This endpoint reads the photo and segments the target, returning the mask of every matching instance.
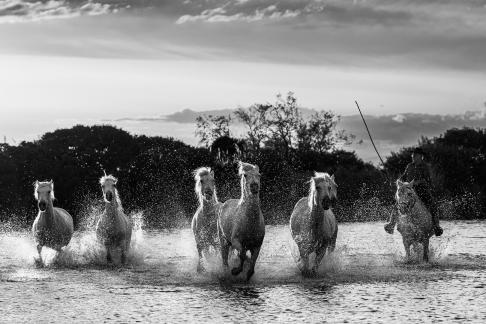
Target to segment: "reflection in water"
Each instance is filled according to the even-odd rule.
[[[133,246],[127,267],[106,266],[103,248],[97,245],[93,231],[89,229],[77,233],[64,253],[56,259],[52,250],[46,249],[44,253],[49,265],[45,268],[36,269],[33,261],[36,251],[30,233],[22,231],[0,231],[0,280],[2,287],[0,302],[4,314],[0,322],[48,321],[54,318],[60,321],[124,321],[185,322],[189,321],[210,322],[260,322],[269,321],[292,322],[348,322],[367,321],[379,322],[402,321],[417,322],[441,320],[448,321],[475,321],[485,317],[486,275],[485,237],[486,224],[479,222],[444,222],[445,236],[432,239],[432,262],[428,264],[419,262],[405,262],[400,236],[385,234],[380,223],[341,224],[336,253],[326,256],[317,278],[304,279],[295,265],[288,226],[269,226],[254,278],[248,284],[242,276],[234,277],[221,267],[218,254],[209,259],[208,273],[196,273],[197,259],[194,241],[190,230],[162,231],[135,231]],[[229,262],[239,262],[234,256]]]

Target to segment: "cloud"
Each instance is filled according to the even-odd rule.
[[[70,18],[85,15],[91,16],[112,13],[118,10],[111,5],[88,1],[76,6],[72,6],[69,2],[62,0],[37,1],[35,2],[23,0],[0,0],[0,23],[10,23],[34,21],[53,19]]]
[[[392,118],[392,120],[398,123],[403,123],[406,118],[405,116],[401,114],[398,114]]]
[[[280,11],[276,4],[263,4],[261,3],[255,4],[255,1],[245,0],[235,0],[233,3],[229,2],[222,6],[211,9],[205,9],[199,14],[192,15],[188,14],[184,15],[177,19],[176,24],[181,24],[200,21],[212,23],[245,22],[253,22],[265,20],[277,20],[289,18],[294,18],[302,14],[302,10],[296,10],[286,9]]]

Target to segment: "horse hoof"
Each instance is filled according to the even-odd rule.
[[[44,265],[42,261],[42,259],[38,258],[34,258],[34,264],[36,268],[40,268],[44,267]]]
[[[436,227],[435,229],[434,227],[434,232],[435,236],[441,236],[443,233],[443,229],[440,227]]]
[[[236,267],[232,269],[231,272],[233,276],[236,276],[242,272],[242,268],[238,268]]]
[[[389,234],[393,234],[394,232],[394,224],[386,224],[384,227],[385,231]]]

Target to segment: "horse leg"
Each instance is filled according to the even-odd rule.
[[[424,240],[422,244],[423,244],[423,259],[425,262],[429,262],[429,240],[428,238]]]
[[[410,261],[410,251],[411,243],[404,238],[403,239],[403,243],[405,250],[407,262]]]
[[[312,271],[312,275],[317,275],[319,266],[326,252],[328,246],[324,243],[319,247],[318,248],[316,251],[315,265],[313,267]]]
[[[256,248],[255,248],[250,251],[251,253],[250,267],[247,273],[247,277],[246,280],[249,281],[252,276],[253,276],[256,263],[256,262],[258,258],[261,246]]]
[[[112,263],[112,260],[110,248],[109,246],[105,246],[106,248],[107,255],[106,256],[107,263]]]
[[[127,252],[126,248],[122,248],[121,251],[121,263],[122,265],[126,264],[126,252]]]
[[[203,251],[204,247],[200,244],[197,244],[198,255],[198,259],[197,272],[202,272],[206,269],[204,269],[203,260]]]
[[[43,262],[41,254],[42,249],[42,245],[39,244],[37,245],[38,259],[35,259],[35,263],[41,266],[43,266]]]
[[[221,252],[222,262],[224,267],[227,268],[228,266],[229,248],[230,248],[229,244],[226,240],[225,238],[220,238]]]
[[[303,275],[307,275],[308,274],[309,258],[309,254],[307,250],[303,247],[303,244],[299,245],[299,250],[300,258],[298,262],[302,263],[300,269]]]
[[[235,276],[242,272],[245,259],[246,259],[246,252],[240,242],[236,240],[233,240],[232,245],[233,248],[238,251],[239,255],[240,263],[238,267],[236,267],[232,268],[231,272],[233,276]]]
[[[332,238],[331,237],[331,241],[329,247],[329,252],[333,252],[335,249],[337,239],[338,229],[337,225],[336,224],[336,229]]]

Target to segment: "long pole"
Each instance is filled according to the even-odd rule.
[[[355,103],[361,116],[362,120],[364,124],[368,134],[371,142],[373,146],[375,151],[379,158],[384,168],[385,166],[384,162],[383,160],[379,153],[375,144],[372,137],[367,124],[361,110],[359,105],[357,101],[355,99]],[[391,184],[391,180],[388,175],[386,171],[384,169],[384,172],[387,178],[390,182]]]

